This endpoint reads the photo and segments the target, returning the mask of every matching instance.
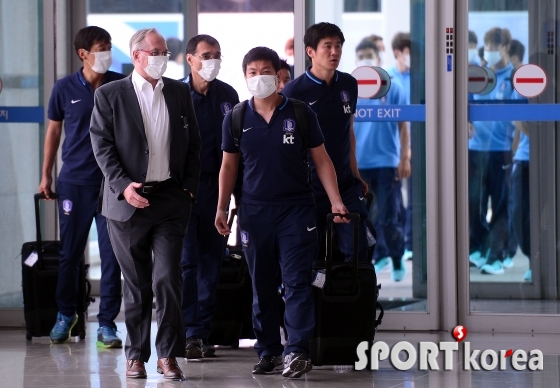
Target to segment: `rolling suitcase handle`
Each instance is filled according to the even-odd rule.
[[[39,201],[47,197],[42,193],[38,193],[34,195],[35,218],[36,228],[37,255],[39,263],[43,261],[43,252],[42,239],[40,222],[40,218]],[[51,192],[51,199],[57,199],[58,197],[57,193]]]
[[[358,255],[359,233],[359,227],[360,215],[357,213],[348,213],[344,215],[339,213],[329,213],[327,216],[327,232],[326,245],[325,291],[327,294],[331,294],[331,283],[329,280],[332,273],[332,251],[333,225],[335,216],[340,216],[351,220],[353,227],[353,239],[352,268],[352,292],[353,294],[357,293],[358,287]]]

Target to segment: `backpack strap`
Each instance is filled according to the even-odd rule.
[[[306,150],[309,146],[309,131],[308,114],[307,107],[305,103],[297,99],[289,98],[294,110],[295,116],[296,126],[299,130],[300,135],[303,139]],[[304,151],[307,153],[307,150]]]
[[[239,148],[239,142],[241,137],[245,111],[248,100],[244,100],[234,106],[232,114],[231,128],[235,146]]]

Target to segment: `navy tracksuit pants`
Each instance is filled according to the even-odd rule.
[[[253,328],[257,340],[255,347],[258,356],[288,354],[294,351],[309,353],[309,343],[313,334],[315,323],[315,315],[311,281],[312,262],[316,251],[317,241],[317,230],[315,222],[315,210],[313,205],[286,206],[259,205],[243,203],[240,207],[238,215],[242,244],[252,281],[253,297]],[[288,336],[286,349],[282,346],[279,327],[278,284],[278,270],[280,270],[285,291],[285,308],[284,321]]]
[[[185,322],[187,338],[195,335],[201,338],[208,339],[212,329],[212,319],[216,309],[216,290],[219,280],[220,272],[225,250],[225,244],[224,237],[220,235],[214,225],[218,195],[218,175],[201,173],[197,198],[197,203],[193,205],[187,232],[184,239],[182,258],[183,282],[182,290],[183,294],[182,310]]]
[[[83,186],[57,181],[56,190],[59,197],[58,201],[61,249],[60,254],[59,275],[56,296],[59,311],[66,316],[73,316],[76,312],[80,263],[83,259],[91,225],[94,218],[97,226],[99,250],[101,262],[100,301],[98,318],[99,326],[106,326],[115,327],[114,321],[120,311],[121,305],[121,271],[112,248],[108,234],[106,218],[97,210],[100,186],[96,185]]]

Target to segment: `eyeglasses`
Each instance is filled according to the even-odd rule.
[[[197,59],[202,60],[219,59],[219,60],[223,59],[223,56],[219,53],[215,54],[217,55],[212,55],[208,53],[198,56],[193,55],[193,57],[197,58]]]
[[[149,56],[167,56],[168,58],[171,56],[171,52],[169,51],[165,51],[161,52],[156,50],[151,52],[146,50],[137,50],[140,51],[145,52],[149,54]]]

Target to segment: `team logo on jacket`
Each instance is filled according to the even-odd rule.
[[[341,91],[340,93],[342,101],[342,102],[347,103],[351,102],[350,101],[349,93],[346,91]]]
[[[247,246],[249,242],[249,235],[247,231],[241,230],[240,232],[242,245],[245,246]]]
[[[291,119],[285,119],[283,123],[283,128],[284,132],[294,132],[295,130],[295,121]]]
[[[63,201],[62,205],[64,212],[64,214],[69,215],[70,211],[71,212],[73,204],[73,202],[67,199]]]
[[[220,106],[222,114],[225,116],[231,109],[232,111],[232,105],[228,102],[223,102]]]

